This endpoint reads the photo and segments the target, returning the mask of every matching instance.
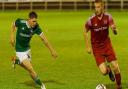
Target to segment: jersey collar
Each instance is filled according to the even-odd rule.
[[[26,20],[26,24],[28,28],[31,28],[27,21]]]

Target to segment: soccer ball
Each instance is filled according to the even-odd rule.
[[[106,89],[105,85],[101,84],[98,84],[96,87],[96,89]]]

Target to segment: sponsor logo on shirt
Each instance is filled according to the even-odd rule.
[[[93,30],[95,31],[99,31],[107,29],[109,27],[101,27],[99,28]]]
[[[19,34],[23,37],[31,37],[31,35],[21,33]]]

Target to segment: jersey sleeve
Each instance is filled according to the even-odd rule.
[[[109,15],[109,25],[112,29],[116,29],[116,26],[113,19],[111,15]]]
[[[42,30],[39,25],[37,25],[36,30],[36,32],[34,32],[38,35],[41,35],[43,33]]]
[[[91,25],[91,20],[89,18],[85,25],[86,30],[89,31],[91,29],[92,23]]]
[[[15,26],[18,27],[20,24],[20,19],[18,18],[15,22]]]

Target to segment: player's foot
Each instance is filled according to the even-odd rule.
[[[12,66],[15,70],[15,65],[16,57],[12,57]]]
[[[116,85],[116,89],[122,89],[122,86],[120,85]]]
[[[115,78],[110,67],[111,66],[108,66],[109,70],[109,74],[108,72],[110,80],[114,82],[115,80]]]
[[[42,83],[41,88],[42,89],[46,89],[45,85]]]

